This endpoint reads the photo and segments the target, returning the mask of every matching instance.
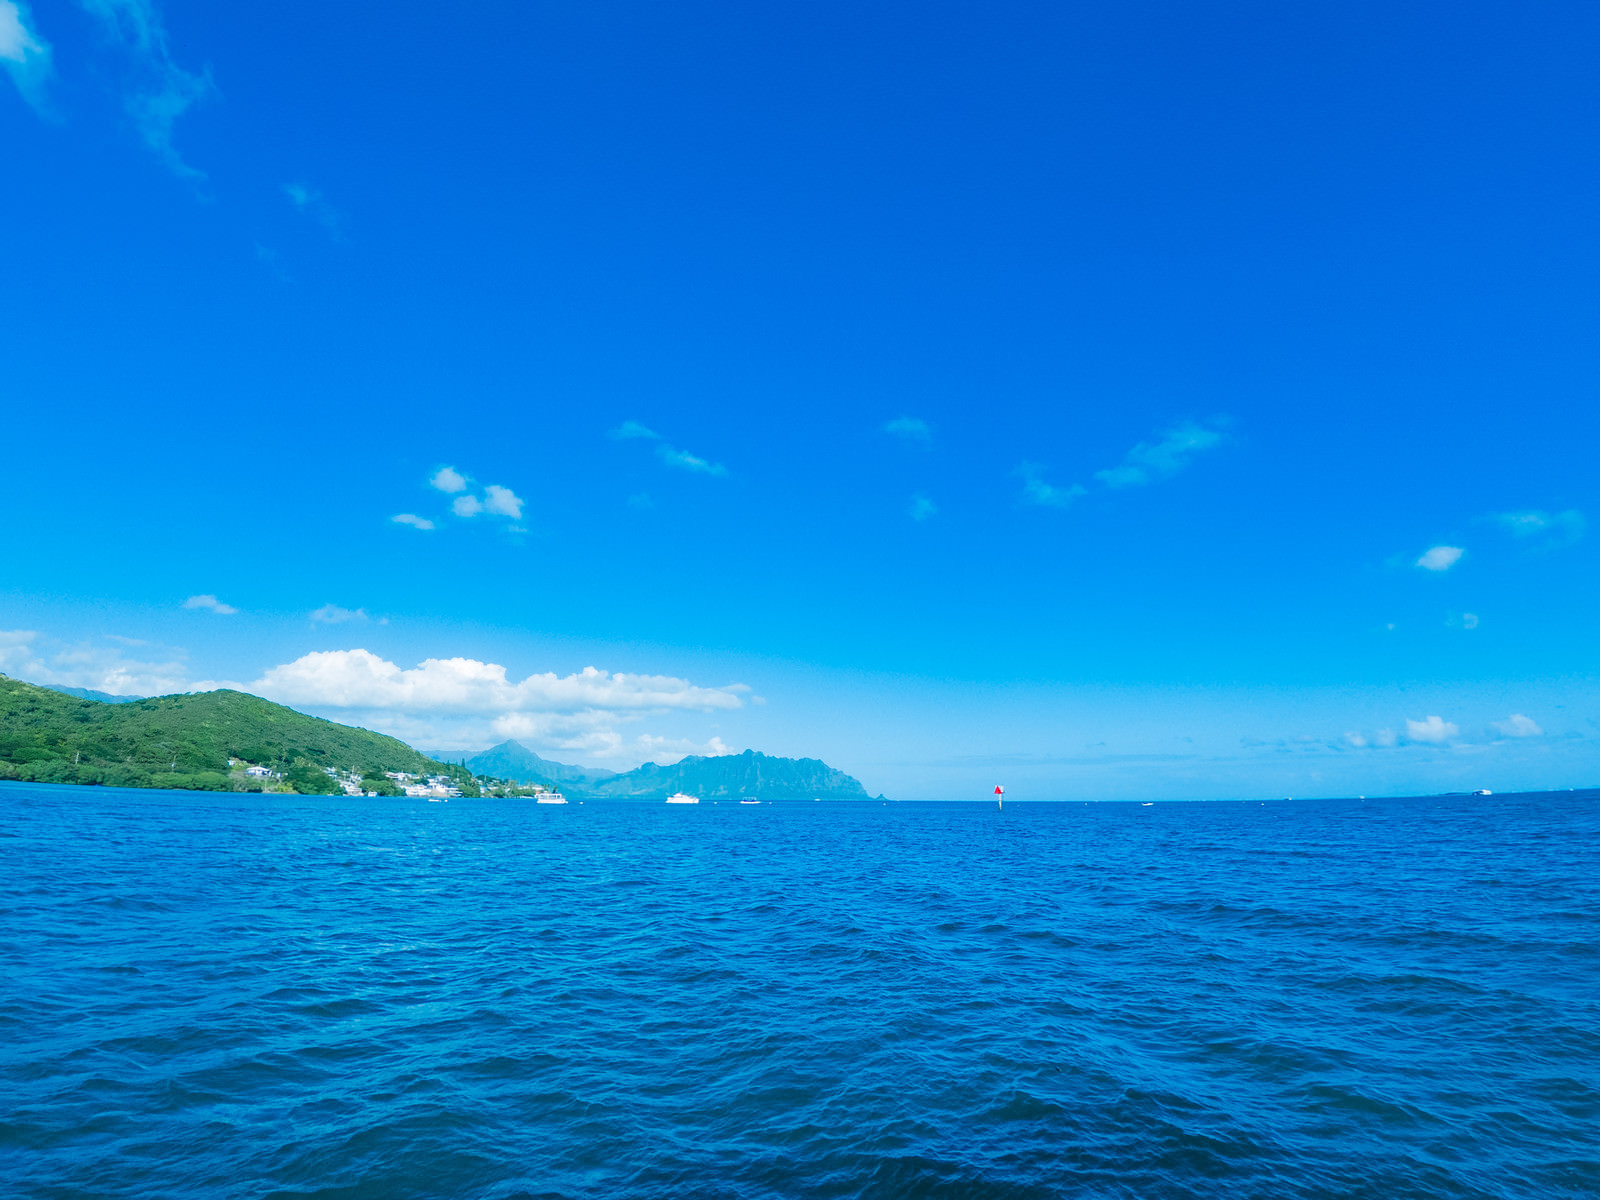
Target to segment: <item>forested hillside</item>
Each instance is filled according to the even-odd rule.
[[[239,779],[228,759],[270,767],[298,790],[327,791],[322,769],[331,767],[379,776],[385,771],[451,775],[464,792],[475,793],[469,773],[461,766],[437,762],[391,737],[313,717],[254,696],[229,690],[151,698],[115,704],[70,696],[0,675],[0,779],[123,786],[215,790],[260,789],[261,783]]]

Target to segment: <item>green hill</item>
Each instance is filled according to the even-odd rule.
[[[856,779],[818,760],[774,757],[750,749],[741,754],[711,757],[692,756],[666,767],[651,762],[624,773],[572,766],[545,760],[513,740],[464,760],[476,774],[556,788],[577,799],[661,799],[680,790],[707,799],[731,798],[772,800],[869,799],[869,794]]]
[[[551,787],[568,787],[580,791],[586,786],[615,776],[616,772],[600,768],[584,768],[547,760],[515,741],[508,741],[465,759],[465,765],[477,775],[529,784],[540,784]]]
[[[679,790],[705,799],[744,798],[768,800],[871,799],[867,791],[857,779],[816,759],[797,759],[771,756],[748,749],[741,754],[710,757],[690,756],[668,767],[649,762],[636,769],[587,785],[584,793],[600,798],[663,798]]]
[[[376,787],[383,771],[451,775],[465,794],[477,794],[467,769],[429,759],[397,739],[303,714],[254,696],[227,690],[143,699],[115,704],[74,697],[0,675],[0,779],[48,782],[210,790],[261,790],[259,782],[247,782],[230,769],[229,759],[270,767],[298,791],[327,791],[329,781],[322,768],[334,768],[371,775]]]

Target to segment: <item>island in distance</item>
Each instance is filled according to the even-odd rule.
[[[862,783],[817,759],[774,757],[750,749],[738,754],[711,757],[689,756],[670,766],[648,763],[625,773],[571,766],[547,760],[512,740],[463,760],[474,776],[550,788],[579,799],[645,799],[681,792],[707,799],[814,800],[872,800]]]
[[[622,773],[550,762],[512,741],[474,756],[427,756],[397,739],[306,714],[255,696],[229,690],[133,699],[38,686],[0,675],[0,780],[193,790],[395,795],[417,780],[454,795],[479,796],[479,778],[556,789],[575,799],[658,799],[683,791],[711,800],[726,798],[770,800],[871,800],[858,780],[818,760],[775,757],[753,751],[718,757],[690,757],[667,767],[652,762]]]

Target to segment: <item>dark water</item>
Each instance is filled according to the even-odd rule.
[[[0,785],[0,1191],[19,1196],[617,1197],[1594,1197],[1600,1193],[1600,800],[1595,793],[1392,802],[1026,806],[837,804],[535,807],[509,802],[230,797]]]

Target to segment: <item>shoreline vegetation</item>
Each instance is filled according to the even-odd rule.
[[[800,799],[872,799],[860,782],[818,760],[779,758],[754,751],[709,758],[692,756],[668,767],[649,762],[627,773],[570,766],[545,760],[513,741],[454,763],[426,755],[396,738],[318,718],[248,694],[230,690],[135,699],[66,692],[0,676],[0,781],[230,792],[399,796],[424,785],[434,794],[532,799],[543,791],[560,791],[575,799],[650,799],[684,791],[710,798]]]

